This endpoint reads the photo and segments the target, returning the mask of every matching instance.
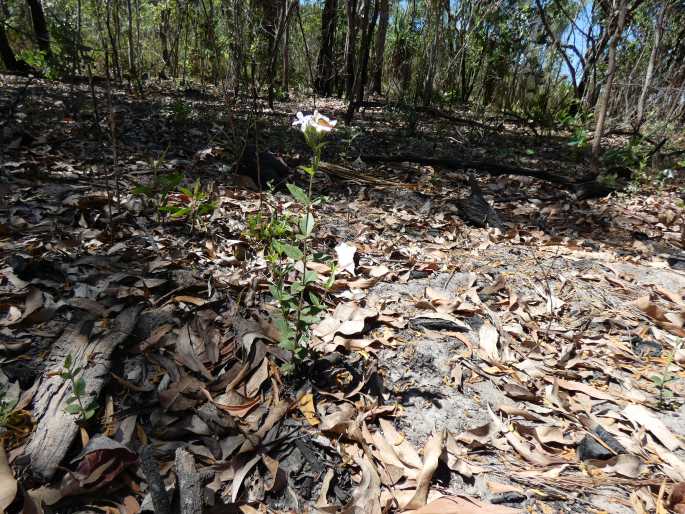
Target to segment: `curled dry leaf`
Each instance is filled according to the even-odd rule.
[[[685,514],[685,482],[680,482],[674,486],[673,490],[669,496],[668,502],[668,506],[678,514]]]
[[[644,406],[632,404],[625,407],[622,413],[626,418],[650,431],[663,445],[671,451],[678,449],[682,444],[656,415]]]
[[[312,393],[307,393],[299,400],[298,405],[299,410],[301,411],[307,421],[311,426],[317,426],[320,422],[316,416],[316,412],[314,404],[313,397]]]
[[[423,463],[417,451],[406,439],[404,435],[400,434],[388,420],[384,419],[380,419],[379,422],[381,428],[386,439],[390,444],[400,460],[405,465],[416,469],[420,469],[423,467]]]
[[[355,276],[355,264],[354,259],[357,249],[354,245],[343,242],[335,247],[338,263],[338,268],[342,271],[347,271],[350,275]]]
[[[4,512],[7,507],[13,502],[17,492],[18,486],[8,462],[7,456],[3,445],[0,443],[0,511]]]
[[[381,507],[380,503],[381,491],[381,483],[380,478],[373,464],[367,456],[363,456],[359,458],[354,459],[361,470],[361,481],[357,487],[352,491],[352,500],[342,512],[346,514],[381,514]]]
[[[484,322],[481,326],[478,333],[479,337],[479,346],[485,358],[497,361],[500,359],[500,355],[498,347],[499,338],[499,334],[496,328],[488,322]]]
[[[639,478],[644,471],[645,467],[637,456],[626,454],[622,454],[607,460],[586,460],[585,462],[589,469],[600,469],[605,473],[610,474],[614,474],[628,478],[635,479]]]
[[[445,431],[440,431],[431,436],[424,449],[424,458],[423,467],[417,478],[417,482],[416,493],[406,506],[409,509],[415,509],[424,506],[427,501],[430,485],[433,475],[437,469],[439,460],[442,453],[445,441]]]

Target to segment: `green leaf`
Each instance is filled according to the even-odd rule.
[[[297,281],[293,282],[290,287],[290,290],[293,295],[295,295],[299,293],[304,290],[305,286],[303,285],[301,281],[297,280]]]
[[[71,396],[66,399],[66,403],[69,404],[76,402],[79,399],[75,396]]]
[[[280,256],[280,255],[284,255],[285,253],[284,243],[278,240],[272,240],[271,242],[271,246],[274,252]]]
[[[72,355],[70,354],[68,354],[65,359],[64,366],[66,369],[70,369],[72,365],[73,361]]]
[[[305,272],[304,283],[307,284],[313,283],[317,281],[318,279],[318,274],[314,271],[310,270],[306,270]]]
[[[64,380],[68,380],[71,379],[71,375],[72,376],[70,372],[68,372],[64,371],[66,372],[61,372],[60,375]]]
[[[291,194],[297,202],[307,205],[309,202],[309,198],[306,192],[295,184],[288,183],[286,185]]]
[[[319,322],[320,320],[319,316],[317,315],[301,315],[300,320],[303,323],[307,325],[311,325]]]
[[[86,383],[85,381],[82,377],[75,381],[74,386],[74,395],[77,396],[81,396],[85,395],[86,389]]]
[[[306,236],[310,236],[313,230],[315,222],[314,221],[314,217],[310,212],[302,216],[299,222],[299,228],[301,233]]]
[[[76,415],[81,413],[80,405],[76,403],[72,403],[65,408],[66,412],[73,415]]]
[[[303,257],[303,253],[298,247],[285,243],[282,244],[284,253],[289,257],[295,260],[301,260]]]
[[[180,187],[178,188],[180,192],[190,197],[194,197],[194,193],[189,188],[185,187]]]
[[[84,420],[88,420],[92,418],[96,413],[96,408],[90,408],[86,410],[83,416]]]
[[[153,194],[153,189],[148,186],[139,185],[134,188],[132,192],[136,195],[142,195],[149,196]]]
[[[183,208],[178,208],[174,210],[171,214],[171,217],[176,218],[182,217],[187,215],[190,214],[191,210],[188,206]]]

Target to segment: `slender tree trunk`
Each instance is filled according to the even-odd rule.
[[[128,59],[129,75],[130,77],[129,82],[137,82],[137,75],[136,68],[134,42],[133,19],[132,5],[131,0],[127,0],[126,8],[127,7],[128,51]]]
[[[333,66],[334,61],[335,34],[337,22],[337,0],[325,0],[321,20],[321,46],[317,61],[317,71],[316,88],[319,95],[324,96],[331,95],[334,76]]]
[[[273,46],[271,54],[271,60],[269,66],[269,70],[268,103],[270,108],[273,109],[274,91],[274,84],[277,58],[279,54],[278,49],[290,16],[297,5],[299,0],[292,0],[286,2],[276,34],[273,41]]]
[[[593,141],[592,150],[592,157],[595,168],[598,166],[601,142],[604,126],[616,68],[616,52],[618,44],[622,34],[626,15],[626,4],[627,0],[614,0],[614,13],[617,18],[616,27],[609,48],[606,82],[596,109],[596,124]]]
[[[115,13],[117,9],[116,5],[112,6],[112,0],[106,0],[106,25],[112,53],[112,59],[116,80],[121,82],[122,74],[118,48],[118,22],[117,24],[118,17]],[[112,23],[114,23],[114,31],[112,28]],[[93,0],[96,2],[99,0]]]
[[[355,60],[356,38],[356,20],[357,0],[348,0],[345,2],[347,22],[347,32],[345,42],[345,95],[348,100],[352,100],[355,74]]]
[[[366,31],[362,39],[360,51],[361,67],[360,81],[356,88],[355,96],[357,104],[363,101],[364,91],[368,82],[368,72],[371,48],[371,42],[373,38],[375,27],[377,23],[379,12],[378,0],[366,0],[373,3],[374,7],[373,13],[368,20],[368,6],[365,15],[365,27]]]
[[[365,83],[368,75],[368,64],[370,52],[370,44],[378,13],[378,4],[373,0],[365,0],[362,9],[363,13],[362,24],[362,33],[359,52],[358,59],[355,65],[356,70],[352,94],[349,98],[348,107],[345,120],[347,124],[351,123],[353,115],[357,105],[363,100]],[[370,16],[370,9],[372,1],[374,4],[374,12]]]
[[[437,62],[439,41],[438,41],[441,23],[440,8],[437,4],[434,7],[434,27],[433,40],[430,47],[425,80],[422,93],[424,106],[430,105],[433,95],[433,85]]]
[[[172,75],[172,67],[171,56],[169,46],[168,35],[170,28],[170,9],[166,7],[160,10],[160,18],[159,35],[161,48],[162,64],[162,70],[161,75],[165,76],[167,72]]]
[[[389,0],[380,0],[379,11],[379,22],[378,31],[376,35],[375,46],[374,69],[372,85],[372,92],[376,94],[380,95],[382,91],[382,83],[383,71],[385,48],[390,9],[389,4]]]
[[[657,16],[654,26],[654,39],[647,68],[641,93],[638,102],[636,118],[633,126],[635,131],[638,132],[644,122],[644,116],[645,106],[653,76],[654,69],[663,31],[663,23],[666,11],[666,7],[662,6],[661,10]]]
[[[44,52],[47,57],[51,56],[50,36],[43,8],[40,0],[27,0],[31,12],[31,16],[36,39],[39,49]]]
[[[285,24],[285,28],[283,50],[283,64],[282,87],[283,91],[287,96],[289,89],[289,69],[290,65],[289,58],[290,30],[290,25],[289,18],[287,18]],[[284,0],[285,5],[286,9],[287,7],[288,0]]]
[[[82,4],[81,0],[77,0],[76,7],[76,33],[74,43],[74,49],[73,56],[74,54],[73,73],[76,74],[81,74],[80,59],[82,43]]]

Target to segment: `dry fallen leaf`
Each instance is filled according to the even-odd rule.
[[[668,506],[678,514],[685,514],[685,482],[682,482],[675,485],[668,499]]]
[[[304,416],[307,421],[311,426],[317,426],[320,422],[316,416],[316,412],[313,400],[313,396],[312,393],[307,393],[298,401],[298,407]]]
[[[423,467],[418,475],[417,480],[416,493],[406,506],[409,509],[415,509],[424,506],[427,501],[431,480],[438,466],[439,459],[443,450],[445,439],[445,432],[441,431],[432,435],[425,447]]]
[[[355,264],[354,259],[357,249],[354,245],[343,242],[334,247],[337,255],[338,267],[341,271],[346,271],[355,277]]]
[[[681,445],[681,443],[656,415],[644,406],[632,404],[625,407],[622,412],[624,416],[633,422],[643,427],[649,431],[667,448],[672,451],[678,449]]]
[[[17,481],[14,477],[8,462],[6,453],[3,445],[0,443],[0,511],[4,511],[14,500],[18,489]]]
[[[504,506],[490,504],[477,499],[465,496],[443,496],[414,511],[406,511],[412,514],[519,514],[524,512],[524,511]]]
[[[484,322],[481,326],[478,333],[479,337],[479,346],[483,353],[484,357],[490,360],[498,361],[500,358],[498,347],[499,335],[496,328],[488,322]]]

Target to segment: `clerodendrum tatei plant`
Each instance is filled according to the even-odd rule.
[[[299,112],[293,126],[299,127],[313,153],[311,164],[301,169],[309,176],[307,192],[294,184],[287,184],[290,194],[301,207],[301,216],[292,218],[291,238],[287,240],[276,238],[272,239],[267,257],[272,275],[270,290],[280,307],[280,316],[275,320],[281,336],[280,343],[282,347],[292,352],[293,358],[291,369],[304,359],[309,353],[308,343],[311,325],[319,321],[319,313],[326,308],[319,295],[311,287],[317,280],[317,273],[308,269],[308,263],[314,259],[311,247],[311,239],[315,223],[313,208],[319,201],[312,198],[312,189],[313,179],[318,169],[326,135],[334,129],[336,122],[316,112],[306,116]],[[296,279],[288,284],[285,280],[297,271]],[[334,280],[335,270],[333,270],[327,286]],[[287,259],[294,261],[296,265]]]

